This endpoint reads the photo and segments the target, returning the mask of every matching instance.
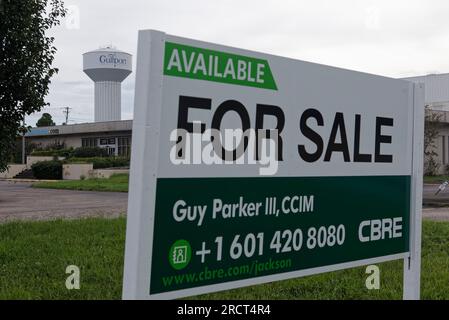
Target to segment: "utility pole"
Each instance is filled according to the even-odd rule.
[[[68,107],[63,107],[63,112],[65,115],[65,124],[68,125],[68,123],[69,113],[72,108]]]
[[[22,164],[26,164],[26,156],[25,151],[26,153],[26,148],[25,133],[23,133],[22,138]],[[23,120],[23,126],[25,126],[25,120]]]

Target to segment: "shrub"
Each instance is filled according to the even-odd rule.
[[[38,151],[34,151],[30,154],[33,156],[54,156],[55,151],[53,150],[40,150]]]
[[[75,149],[74,148],[72,156],[76,158],[80,158],[99,157],[108,157],[108,153],[106,149],[105,148],[95,147],[80,147]]]
[[[32,165],[31,168],[33,172],[33,175],[38,179],[62,179],[62,162],[53,160],[51,161],[44,161],[38,162]]]
[[[74,148],[72,146],[71,148],[65,149],[57,150],[55,154],[56,156],[68,158],[72,157],[74,152]]]
[[[430,158],[425,159],[424,164],[424,175],[427,176],[434,176],[438,175],[438,170],[439,172],[440,164],[432,157],[428,157]]]
[[[94,169],[110,168],[117,167],[129,167],[130,161],[128,158],[124,157],[92,157],[88,158],[72,158],[65,161],[67,163],[92,163]]]
[[[68,158],[72,156],[74,151],[74,149],[72,148],[67,148],[69,149],[50,150],[36,150],[31,153],[32,156],[56,156]]]

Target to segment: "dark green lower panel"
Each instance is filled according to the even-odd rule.
[[[156,200],[151,282],[150,294],[158,293],[305,269],[407,252],[409,239],[410,176],[364,176],[360,177],[269,177],[243,178],[182,178],[158,179]],[[240,210],[234,205],[237,217],[225,218],[218,214],[214,220],[212,213],[214,199],[221,199],[223,204],[238,204],[243,196],[243,203],[255,203],[251,211],[247,205],[244,214],[254,213],[258,203],[259,215],[239,217]],[[174,219],[173,206],[179,200],[183,200],[187,206],[207,206],[200,227],[198,216],[194,219],[192,207],[190,219],[178,222]],[[286,197],[307,196],[308,204],[313,194],[313,212],[285,214],[281,207],[284,198],[286,206],[290,203]],[[359,236],[360,222],[368,220],[381,220],[372,222],[374,232],[373,236],[375,240],[379,230],[385,230],[383,239],[361,243]],[[266,198],[276,197],[276,207],[279,211],[278,216],[264,214],[268,207]],[[339,230],[340,245],[333,239],[333,228],[342,225],[345,230],[343,238],[341,226]],[[204,254],[204,263],[196,252],[202,249],[203,241],[210,253]],[[371,224],[362,228],[363,239],[370,236]],[[281,231],[279,241],[269,248],[276,231]],[[283,230],[291,230],[293,236],[295,229],[300,229],[288,244],[289,234]],[[219,248],[217,237],[221,237],[221,261],[217,261]],[[293,209],[304,208],[295,197]],[[316,243],[313,247],[313,232],[312,227],[316,230]],[[237,244],[231,245],[236,235],[240,235]],[[185,241],[176,243],[177,240],[186,240],[190,247],[185,247]],[[174,257],[174,252],[180,252],[178,258]],[[391,225],[392,221],[396,226],[396,230]],[[302,232],[302,245],[299,239]],[[179,211],[180,220],[183,214]],[[234,253],[231,257],[231,247]]]

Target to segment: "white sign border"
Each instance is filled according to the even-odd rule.
[[[136,68],[135,101],[132,141],[131,162],[129,186],[124,269],[122,299],[150,299],[149,293],[151,268],[151,258],[153,242],[154,213],[156,190],[158,159],[159,131],[161,114],[162,96],[163,48],[166,35],[160,31],[139,31],[138,42],[138,59]],[[149,250],[142,250],[143,244],[148,244]],[[146,171],[150,173],[142,178]],[[153,106],[150,111],[149,105]]]
[[[412,165],[411,190],[410,195],[410,219],[409,244],[410,256],[404,259],[403,286],[403,300],[420,300],[421,258],[422,220],[423,167],[424,147],[424,107],[425,103],[424,98],[424,84],[420,83],[417,84],[411,83],[413,87],[413,95],[412,99],[413,103],[413,120]]]
[[[132,149],[126,234],[125,260],[122,299],[172,299],[236,288],[251,285],[339,270],[400,259],[404,259],[404,299],[419,299],[420,291],[421,229],[422,179],[424,116],[424,93],[422,84],[410,84],[413,88],[413,162],[412,182],[410,198],[410,252],[296,271],[204,286],[167,292],[153,295],[149,294],[153,242],[155,201],[158,163],[158,153],[162,98],[163,68],[165,33],[152,30],[140,30],[138,38],[138,48],[136,69],[135,102],[133,126]],[[151,173],[142,180],[142,174],[147,170]],[[149,250],[142,250],[141,246],[147,247]]]

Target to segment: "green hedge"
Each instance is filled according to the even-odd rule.
[[[31,154],[31,156],[55,156],[55,152],[57,151],[51,150],[42,150],[38,151],[33,151]]]
[[[32,165],[31,168],[33,172],[34,177],[38,179],[56,179],[58,180],[62,179],[62,162],[60,161],[53,160],[51,161],[44,161],[38,162]]]
[[[72,148],[68,148],[70,149],[51,150],[36,150],[31,153],[32,156],[56,156],[69,158],[70,157],[73,155],[74,149]]]
[[[64,162],[67,163],[92,163],[94,169],[110,168],[117,167],[129,167],[130,163],[130,162],[129,158],[123,157],[98,157],[82,158],[78,158],[74,157],[69,159]]]
[[[78,147],[80,148],[76,148],[71,155],[75,158],[82,158],[101,157],[108,157],[108,153],[107,149],[98,147]]]
[[[68,158],[73,158],[71,157],[80,158],[103,157],[109,157],[107,150],[105,148],[95,147],[79,147],[77,148],[56,149],[44,150],[35,150],[30,154],[33,156],[58,156]]]

